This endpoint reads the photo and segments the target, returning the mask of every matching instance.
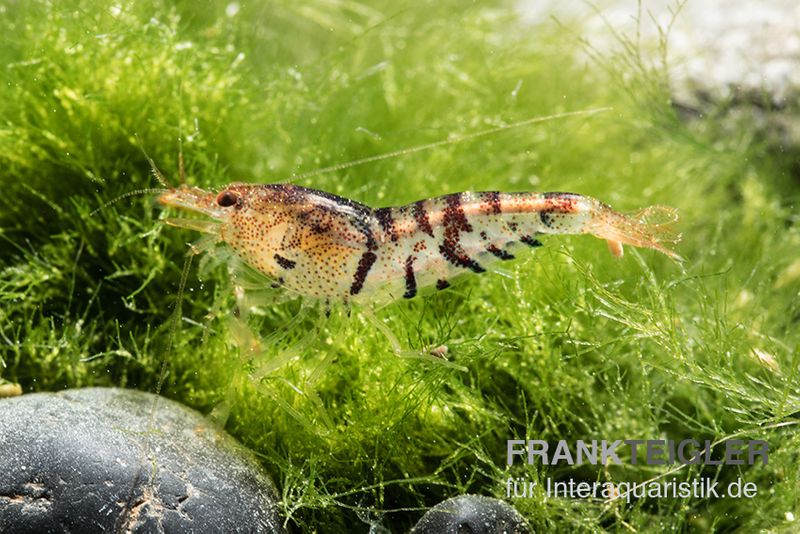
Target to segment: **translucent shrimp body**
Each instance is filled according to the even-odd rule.
[[[353,302],[382,298],[413,298],[419,290],[430,285],[443,290],[451,278],[463,272],[483,273],[492,262],[514,259],[512,252],[517,245],[540,246],[537,236],[548,234],[592,234],[607,241],[613,254],[622,255],[622,244],[655,249],[676,259],[677,255],[665,247],[664,225],[650,224],[646,220],[656,213],[675,215],[669,208],[649,208],[629,217],[592,198],[572,193],[539,193],[461,192],[416,202],[405,206],[376,209],[333,194],[289,184],[232,184],[217,194],[186,186],[164,192],[158,199],[162,204],[206,215],[212,220],[168,219],[167,223],[208,233],[229,246],[243,261],[290,291],[329,302],[338,301]]]

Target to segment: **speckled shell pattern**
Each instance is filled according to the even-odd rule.
[[[445,289],[452,278],[464,272],[482,273],[492,262],[514,259],[512,252],[517,244],[539,247],[538,235],[556,233],[584,234],[596,200],[571,193],[537,193],[463,192],[415,202],[406,206],[376,209],[333,194],[289,184],[250,185],[234,183],[219,194],[238,200],[224,210],[217,208],[220,240],[228,244],[246,263],[270,277],[276,284],[301,295],[331,302],[340,301],[351,302],[415,297],[419,290],[428,286]]]

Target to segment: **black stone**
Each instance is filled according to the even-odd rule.
[[[524,519],[516,510],[506,503],[498,499],[476,495],[463,495],[446,500],[440,503],[427,512],[412,529],[411,534],[527,534],[531,532]]]
[[[170,400],[139,391],[108,388],[93,388],[50,393],[40,393],[0,400],[0,532],[140,532],[284,532],[277,513],[276,490],[250,452],[210,424],[202,415]]]

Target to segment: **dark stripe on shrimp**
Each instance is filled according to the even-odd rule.
[[[455,193],[444,197],[446,204],[444,211],[443,221],[446,233],[450,231],[456,234],[461,231],[466,232],[472,232],[473,228],[469,223],[465,215],[462,203],[461,193]]]
[[[426,210],[424,205],[424,201],[420,200],[413,204],[412,212],[415,220],[420,230],[432,237],[434,237],[433,230]]]
[[[365,217],[358,216],[351,218],[351,223],[365,236],[366,242],[366,246],[369,251],[374,251],[378,249],[378,244],[373,233],[372,227]]]
[[[292,269],[296,267],[296,262],[282,256],[278,254],[274,254],[274,258],[277,263],[281,267],[285,269]]]
[[[394,242],[398,240],[398,236],[394,225],[394,221],[392,215],[392,208],[378,208],[374,213],[376,218],[384,231],[390,238]]]
[[[487,251],[489,252],[498,258],[502,260],[514,260],[515,256],[506,251],[499,248],[492,244],[487,246]]]
[[[452,264],[479,273],[486,272],[481,265],[466,254],[460,244],[460,232],[470,232],[474,229],[468,222],[464,212],[460,192],[442,197],[446,205],[443,212],[444,239],[439,248],[440,252],[445,259]]]
[[[364,253],[359,261],[350,290],[350,295],[357,295],[362,289],[369,271],[377,259],[377,255],[370,251]]]
[[[299,186],[280,184],[269,184],[262,187],[279,191],[282,195],[280,200],[289,203],[299,203],[304,202],[312,205],[312,209],[299,211],[297,218],[310,228],[314,234],[322,235],[331,232],[342,216],[346,216],[346,223],[350,224],[365,236],[366,248],[371,251],[377,250],[378,244],[373,232],[373,210],[367,206],[345,198],[322,191],[313,190]]]
[[[315,196],[329,201],[338,207],[347,207],[361,214],[366,214],[372,211],[370,207],[347,198],[343,197],[324,191],[308,188],[293,184],[266,184],[262,186],[266,189],[278,192],[282,197],[283,201],[290,204],[301,204],[310,201],[316,204],[325,204],[314,199]]]
[[[464,254],[460,254],[446,243],[439,246],[439,249],[443,257],[449,261],[452,264],[460,267],[469,269],[476,273],[482,273],[486,271],[478,262],[470,258]]]
[[[414,256],[408,256],[405,263],[405,279],[406,291],[403,296],[404,298],[408,299],[412,298],[416,295],[417,291],[417,287],[415,275],[413,266]]]
[[[540,217],[540,219],[545,226],[549,228],[552,226],[553,221],[551,213],[549,210],[544,210],[539,213]]]
[[[485,208],[488,214],[498,214],[502,213],[500,197],[500,193],[496,191],[487,192],[481,193],[481,198],[484,203],[486,207]]]
[[[527,235],[520,237],[520,241],[525,244],[532,247],[541,247],[542,243],[537,239],[536,239],[531,236]]]
[[[450,287],[450,283],[445,279],[441,279],[437,280],[436,285],[437,290],[442,290],[446,289]]]

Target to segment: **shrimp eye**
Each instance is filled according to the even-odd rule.
[[[216,200],[217,204],[222,207],[228,207],[237,204],[239,198],[237,194],[231,191],[222,191],[218,196]]]

